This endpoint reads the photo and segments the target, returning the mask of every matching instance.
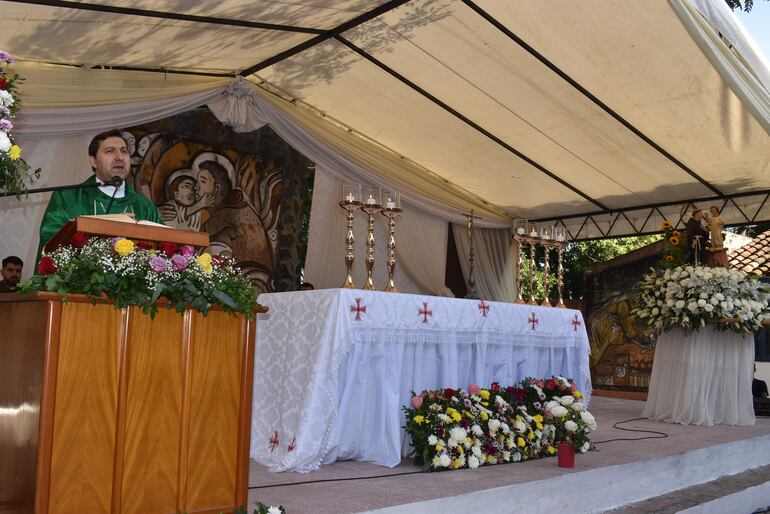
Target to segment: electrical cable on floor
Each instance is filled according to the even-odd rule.
[[[623,428],[618,426],[618,425],[634,421],[645,420],[648,418],[640,417],[617,422],[613,424],[613,428],[623,431],[636,432],[655,434],[655,436],[648,436],[636,438],[616,438],[600,441],[593,442],[594,445],[617,441],[636,441],[648,439],[654,439],[667,438],[668,434],[667,433],[651,430]]]
[[[414,474],[425,473],[427,472],[421,470],[419,471],[415,471],[372,476],[356,477],[347,477],[332,479],[325,479],[310,481],[304,481],[281,484],[275,484],[259,486],[252,486],[248,487],[249,490],[269,488],[308,484],[312,484],[328,482],[350,481],[355,480],[361,480],[409,475]]]
[[[250,490],[289,486],[322,483],[345,481],[360,480],[391,477],[424,473],[426,472],[421,470],[408,472],[369,476],[359,477],[348,477],[332,479],[326,479],[296,482],[247,487]],[[654,439],[667,438],[668,434],[662,432],[651,430],[623,428],[618,425],[635,421],[645,420],[648,418],[640,417],[617,422],[613,424],[613,428],[623,431],[647,433],[656,435],[636,438],[616,438],[594,442],[593,445],[618,441],[636,441],[648,439]]]

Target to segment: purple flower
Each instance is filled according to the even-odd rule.
[[[6,131],[7,132],[11,130],[12,130],[13,126],[11,122],[9,120],[5,119],[0,119],[0,130]]]
[[[464,404],[466,408],[471,408],[472,406],[472,402],[468,399],[467,398],[464,400]]]
[[[533,405],[534,408],[539,411],[540,410],[542,409],[542,406],[540,402],[534,402]]]
[[[10,110],[6,107],[2,105],[0,105],[0,116],[9,116],[10,114]]]
[[[12,64],[15,60],[7,51],[1,50],[0,51],[0,61],[4,61],[8,63],[8,64]]]
[[[182,245],[180,249],[181,254],[185,257],[190,257],[194,255],[195,251],[194,247],[190,245]]]
[[[172,255],[171,261],[174,271],[181,271],[187,268],[188,264],[188,260],[185,256],[178,254]]]
[[[150,257],[149,263],[152,270],[157,273],[162,273],[168,269],[169,265],[167,261],[161,257],[157,256]]]

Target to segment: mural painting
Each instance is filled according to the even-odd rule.
[[[289,290],[295,277],[280,282],[277,287],[275,280],[280,258],[287,260],[287,251],[279,252],[279,241],[286,238],[287,231],[297,239],[301,222],[293,212],[287,217],[282,212],[286,203],[291,211],[301,207],[310,198],[285,198],[285,177],[289,176],[289,183],[306,181],[308,161],[283,142],[267,127],[250,134],[235,134],[215,120],[207,110],[199,109],[169,119],[124,131],[132,158],[135,189],[155,202],[165,224],[182,229],[208,232],[211,254],[234,258],[244,273],[249,275],[255,287],[262,291]],[[294,261],[280,265],[283,271],[298,267]],[[296,261],[296,252],[288,252],[288,259]]]
[[[647,391],[653,362],[656,334],[647,326],[634,320],[631,316],[633,305],[633,287],[659,258],[661,250],[657,242],[649,246],[587,270],[584,304],[587,316],[588,333],[591,349],[590,363],[593,387],[597,389],[636,391]]]

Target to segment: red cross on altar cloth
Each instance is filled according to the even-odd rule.
[[[279,443],[279,435],[277,431],[274,431],[272,436],[270,437],[269,441],[269,445],[271,453],[278,447]]]
[[[354,312],[356,313],[355,321],[362,321],[361,314],[367,312],[367,306],[360,306],[361,298],[359,297],[355,299],[356,305],[354,306],[351,305],[350,308],[351,313]]]
[[[577,332],[579,325],[580,327],[582,323],[579,319],[579,317],[576,313],[575,316],[571,323],[573,326],[573,331]]]
[[[428,323],[428,316],[432,316],[433,315],[432,310],[428,310],[428,306],[427,302],[423,302],[423,308],[418,310],[418,315],[423,316],[423,320],[422,323]]]
[[[478,308],[483,317],[487,318],[490,308],[490,306],[483,300],[481,300],[478,305]]]
[[[532,330],[535,331],[536,329],[536,325],[539,324],[539,319],[536,318],[534,312],[531,312],[531,316],[528,320],[528,323],[530,323],[532,327]]]

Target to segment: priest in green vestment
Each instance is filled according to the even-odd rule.
[[[53,192],[45,212],[40,229],[40,241],[37,254],[38,261],[44,246],[67,222],[81,215],[96,215],[126,213],[133,215],[135,219],[162,223],[156,206],[147,198],[138,193],[124,181],[130,173],[130,157],[126,143],[119,131],[113,130],[98,135],[92,140],[88,150],[89,158],[94,174],[81,184],[88,187]],[[117,189],[109,183],[116,176],[124,180]]]

